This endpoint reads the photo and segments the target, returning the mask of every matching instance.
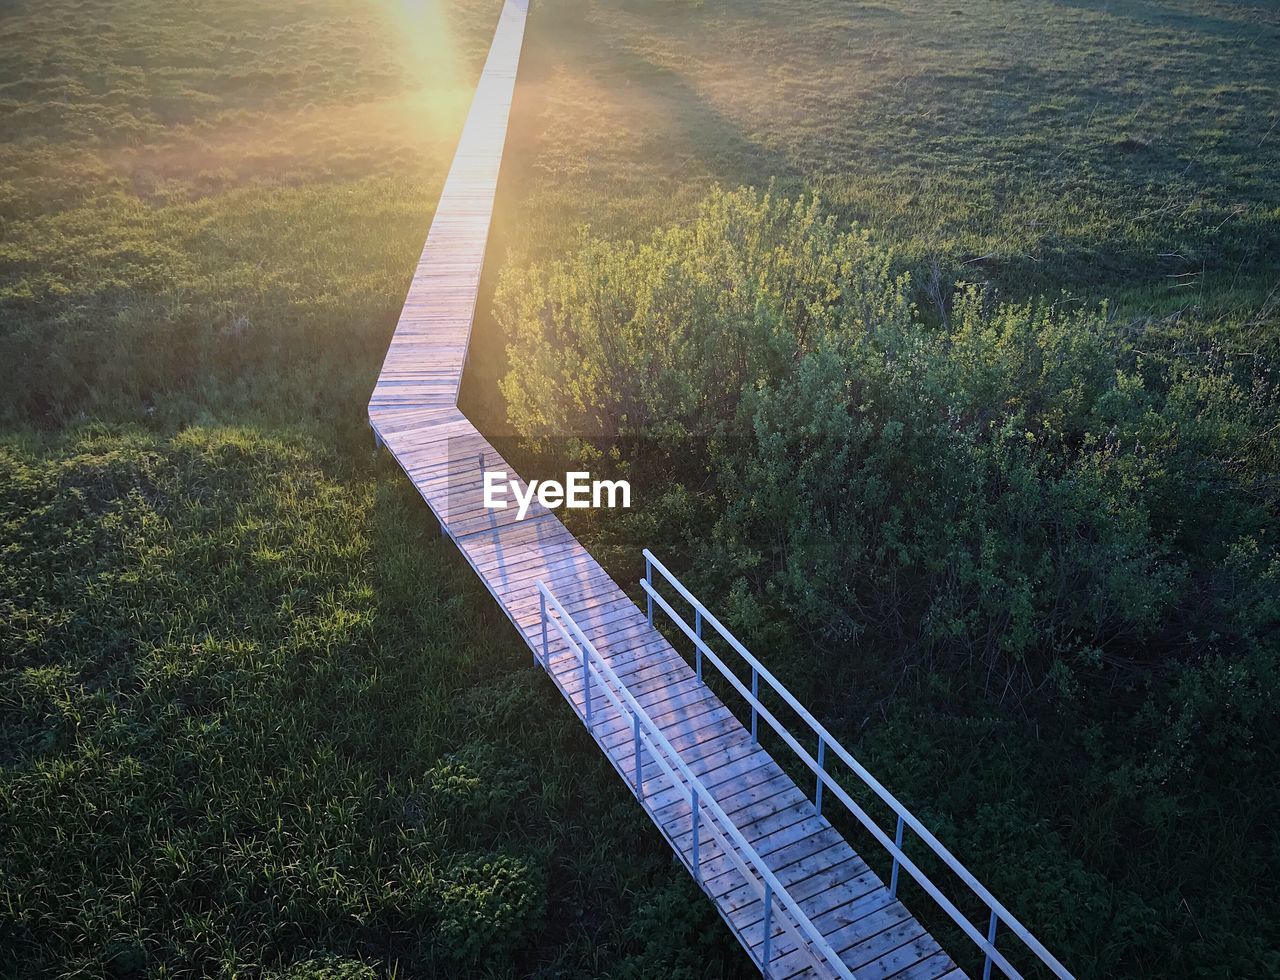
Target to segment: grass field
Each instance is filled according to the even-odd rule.
[[[453,18],[438,4],[202,5],[184,10],[169,4],[68,3],[36,5],[10,12],[1,57],[0,113],[7,138],[0,157],[5,245],[0,293],[6,323],[1,384],[10,418],[55,425],[83,410],[121,420],[178,422],[235,411],[279,422],[356,420],[395,316],[496,16],[495,4],[462,4]]]
[[[828,398],[780,383],[769,421],[792,454],[771,470],[757,460],[751,495],[719,488],[745,471],[673,451],[636,469],[650,478],[639,515],[581,527],[592,548],[630,581],[639,543],[664,548],[782,674],[1074,969],[1089,975],[1280,974],[1272,882],[1279,858],[1266,828],[1275,795],[1272,698],[1280,639],[1274,605],[1236,590],[1237,610],[1257,610],[1256,629],[1216,610],[1215,566],[1233,545],[1261,550],[1246,579],[1267,591],[1275,580],[1275,370],[1280,328],[1280,10],[1258,3],[974,3],[618,2],[546,4],[533,23],[497,232],[514,290],[564,277],[605,325],[612,310],[641,312],[662,327],[668,305],[724,302],[746,323],[753,313],[721,296],[682,292],[680,267],[733,277],[709,249],[628,266],[627,239],[666,249],[652,231],[691,221],[711,187],[744,184],[820,195],[822,208],[890,250],[923,322],[955,326],[954,282],[980,287],[987,298],[1083,312],[1121,376],[1142,377],[1171,435],[1144,428],[1129,445],[1164,448],[1114,475],[1153,539],[1149,583],[1166,582],[1157,623],[1077,657],[1051,603],[1035,614],[1043,639],[1023,653],[1056,666],[1014,697],[967,669],[965,652],[914,656],[897,589],[914,602],[926,567],[951,567],[938,546],[971,520],[984,525],[971,561],[1013,585],[995,604],[1008,610],[1059,573],[1018,558],[1046,547],[1040,531],[1089,542],[1098,562],[1118,571],[1128,559],[1107,550],[1106,534],[1054,512],[1056,494],[1090,485],[1089,464],[1056,483],[1090,427],[1117,434],[1107,408],[1090,417],[1015,415],[1011,428],[1066,427],[1033,481],[1005,474],[986,493],[1025,511],[997,518],[966,499],[945,522],[929,491],[939,472],[906,455],[878,470],[873,448],[845,448],[859,464],[823,477]],[[496,431],[510,420],[491,392],[519,363],[561,364],[492,318],[480,322],[465,392],[468,410]],[[575,392],[557,423],[572,430],[575,408],[589,417],[650,363],[587,340],[566,355],[554,385]],[[834,549],[868,547],[876,584],[808,619],[778,598],[810,595]],[[1028,365],[1009,365],[971,391],[977,414],[1042,398],[1025,390]],[[706,365],[662,364],[701,383],[745,358],[726,327]],[[658,430],[742,434],[750,428],[730,412],[701,428],[661,407]],[[816,530],[790,538],[796,495],[818,496]],[[1219,375],[1160,405],[1181,365]],[[1243,425],[1253,391],[1258,414],[1230,447],[1192,434]],[[697,327],[682,333],[678,317],[659,349],[697,349]],[[1232,377],[1234,404],[1217,423],[1211,387]],[[929,416],[910,414],[930,389],[908,389],[900,406],[908,431]],[[1093,504],[1119,528],[1128,520],[1114,498]],[[922,547],[899,568],[885,558],[914,540]],[[862,409],[873,418],[894,404],[879,390]],[[1062,407],[1080,399],[1083,374],[1061,389]],[[852,642],[814,621],[851,621]],[[1018,331],[998,342],[1008,356],[1028,341]],[[1079,349],[1052,352],[1069,376]],[[858,514],[883,494],[885,517]],[[1230,476],[1216,468],[1229,458],[1250,471]],[[505,296],[505,326],[521,322]],[[1256,504],[1245,526],[1230,522]]]
[[[691,928],[710,924],[623,788],[599,765],[584,732],[522,653],[498,611],[398,480],[380,479],[306,437],[200,426],[168,438],[92,427],[54,444],[14,443],[0,450],[4,669],[0,806],[4,830],[0,973],[7,976],[278,975],[296,977],[536,972],[592,975],[602,963],[638,974],[681,970],[698,944],[655,952],[671,904],[695,903]],[[734,952],[713,942],[702,949],[714,961]],[[625,847],[626,862],[606,860]]]
[[[0,457],[0,977],[497,975],[702,975],[736,969],[742,956],[666,851],[464,565],[448,551],[397,470],[371,460],[364,410],[499,8],[497,3],[69,3],[17,5],[0,15],[0,384],[6,428]]]
[[[580,221],[602,231],[643,229],[698,199],[707,182],[814,188],[830,208],[896,246],[913,267],[937,261],[950,276],[994,282],[1013,297],[1068,290],[1083,297],[1120,299],[1135,316],[1198,307],[1205,313],[1254,313],[1276,282],[1280,151],[1276,84],[1280,15],[1266,3],[976,2],[955,9],[911,2],[835,5],[820,0],[724,2],[561,4],[538,21],[528,61],[526,189],[519,191],[524,251],[563,252],[563,239],[544,232]]]
[[[824,0],[548,2],[532,21],[495,248],[517,264],[557,257],[573,245],[579,225],[603,237],[646,236],[655,225],[688,217],[712,183],[813,190],[831,210],[897,248],[903,266],[914,271],[925,310],[957,280],[992,284],[1010,299],[1065,293],[1084,300],[1110,299],[1123,320],[1167,319],[1170,330],[1223,333],[1248,349],[1275,339],[1280,278],[1280,59],[1280,13],[1262,3],[983,1],[951,7],[909,2],[834,4]],[[484,412],[502,350],[501,331],[492,323],[479,333],[489,357],[475,359],[474,413]],[[500,405],[489,414],[494,427],[502,423]]]
[[[0,917],[0,976],[734,976],[746,961],[458,559],[442,546],[398,471],[371,459],[363,413],[500,6],[496,0],[18,1],[0,12]],[[981,0],[951,7],[904,0],[534,0],[463,406],[490,431],[507,430],[508,337],[492,312],[499,278],[691,219],[715,184],[818,193],[822,208],[889,249],[925,324],[950,323],[954,282],[984,286],[999,298],[1096,309],[1134,367],[1137,340],[1232,380],[1259,366],[1251,403],[1266,417],[1280,316],[1280,14],[1267,2]],[[1116,476],[1141,504],[1159,496],[1169,568],[1183,561],[1190,590],[1158,633],[1168,665],[1100,651],[1098,661],[1012,701],[983,692],[961,667],[900,672],[887,632],[851,652],[798,630],[750,580],[706,570],[706,594],[869,764],[1082,976],[1280,976],[1275,833],[1275,609],[1256,596],[1274,580],[1274,429],[1202,410],[1236,396],[1194,379],[1135,419],[1153,453]],[[598,517],[582,527],[593,550],[630,580],[641,544],[700,548],[717,515],[666,500],[619,523]],[[1258,528],[1253,543],[1196,539],[1201,513]],[[1254,618],[1190,637],[1195,611],[1231,601]],[[1231,466],[1186,489],[1201,446],[1221,447]],[[1197,574],[1192,551],[1241,570],[1236,580]],[[704,537],[664,539],[671,518],[693,523]],[[1228,645],[1248,633],[1249,659]]]

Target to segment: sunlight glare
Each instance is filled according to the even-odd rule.
[[[401,50],[400,58],[406,83],[405,90],[406,107],[411,115],[411,125],[436,133],[453,126],[465,110],[471,95],[470,79],[463,77],[457,45],[445,8],[444,0],[393,0],[390,4],[391,34],[398,39]]]

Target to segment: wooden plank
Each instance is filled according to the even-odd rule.
[[[860,944],[841,952],[842,959],[847,957],[855,962],[863,955],[860,950],[877,944],[884,945],[902,937],[908,937],[906,942],[892,950],[856,967],[860,980],[886,980],[905,969],[937,955],[941,951],[937,944],[916,920],[908,918],[905,922],[886,933],[888,938],[876,937],[864,944]]]
[[[922,960],[903,970],[892,975],[892,980],[945,980],[952,980],[964,976],[945,952],[939,951],[932,956]]]
[[[771,868],[785,886],[792,898],[805,907],[805,902],[816,894],[839,888],[870,871],[864,861],[850,850],[844,861],[838,861],[821,849],[787,866],[779,867],[770,862]],[[760,899],[754,889],[740,887],[717,893],[717,898],[721,907],[730,913],[740,912]]]
[[[714,708],[718,703],[704,687],[694,684],[676,686],[669,683],[665,675],[651,674],[647,677],[641,676],[634,688],[628,682],[628,689],[645,712],[656,721],[660,718],[678,717],[685,718]],[[630,741],[631,721],[629,717],[618,717],[618,725],[595,723],[594,734],[605,743],[606,750]],[[592,708],[596,718],[601,718],[610,703],[607,695],[596,689],[602,685],[592,680]],[[569,695],[579,707],[583,704],[580,689],[577,695]],[[581,679],[581,669],[576,672]]]
[[[562,605],[590,643],[599,651],[597,637],[628,628],[634,622],[632,609],[618,605],[616,591],[606,573],[569,564],[553,568],[533,569],[517,580],[490,578],[490,588],[512,617],[523,624],[538,627],[540,634],[543,614],[543,598],[537,587],[540,582],[547,587]],[[552,602],[546,604],[547,625],[554,635],[560,635],[555,626],[557,617]],[[583,626],[581,620],[590,616],[592,621],[590,628]],[[577,635],[566,622],[566,627],[578,643]],[[565,606],[566,601],[572,604],[572,610]],[[565,596],[565,601],[559,598],[561,591]]]
[[[831,945],[851,967],[863,968],[869,963],[887,955],[924,931],[902,905],[892,900],[885,889],[880,888],[842,905],[829,896],[817,896],[803,908]],[[776,930],[773,962],[779,975],[784,976],[802,970],[808,961],[807,954],[797,949],[790,937]],[[763,942],[763,919],[758,917],[742,931],[755,946]],[[821,909],[822,904],[837,907]]]
[[[861,868],[850,866],[842,871],[843,878],[825,889],[812,892],[800,904],[805,913],[837,951],[852,945],[845,931],[851,923],[858,922],[896,903],[877,877],[864,863]],[[763,903],[757,900],[747,901],[735,911],[735,921],[745,938],[755,944],[763,940]],[[899,918],[895,917],[882,923],[868,923],[868,929],[860,927],[853,932],[854,942],[869,938]],[[774,957],[780,959],[795,949],[791,939],[779,933],[774,948]],[[804,957],[797,957],[796,963],[804,963]]]
[[[686,740],[693,743],[687,748],[677,744],[673,747],[679,750],[686,764],[698,778],[713,774],[724,766],[726,756],[730,756],[742,767],[772,765],[772,760],[751,743],[745,732],[729,730],[723,734],[714,734],[724,728],[723,721],[713,721],[701,729],[686,736]],[[660,823],[667,818],[661,811],[678,803],[675,797],[659,792],[650,794],[646,801],[656,822]],[[647,769],[656,769],[656,763],[649,763]],[[750,750],[744,753],[744,746]]]
[[[840,836],[832,831],[803,838],[775,851],[766,857],[769,865],[777,874],[795,874],[794,866],[807,860],[810,855],[819,855],[837,843],[847,846]],[[704,878],[704,885],[710,893],[736,909],[741,908],[745,904],[730,894],[735,886],[729,885],[725,876],[717,875]],[[840,862],[840,855],[832,854],[824,861],[822,866],[837,866]],[[752,899],[747,895],[747,902]]]
[[[803,799],[797,787],[780,769],[775,767],[770,779],[751,788],[739,791],[725,798],[723,802],[719,801],[721,808],[746,836],[743,823],[757,813],[775,812],[781,805]],[[663,826],[681,843],[692,833],[691,822],[687,813],[674,818]]]
[[[535,502],[522,520],[514,505],[494,511],[484,508],[484,469],[505,469],[518,486],[527,488],[513,467],[456,407],[482,269],[526,16],[526,0],[507,0],[369,407],[369,419],[376,433],[534,653],[542,656],[542,603],[536,584],[545,583],[709,796],[721,807],[812,920],[876,975],[932,980],[955,968],[900,905],[889,900],[882,883],[728,710],[697,678],[687,659],[670,644],[558,519]],[[702,886],[747,950],[763,941],[763,909],[758,895],[712,838],[699,850]],[[688,863],[693,827],[684,776],[671,788],[648,753],[642,758],[646,811]],[[595,678],[591,690],[592,735],[625,780],[635,781],[635,747],[630,710],[617,710]],[[586,720],[586,690],[578,656],[549,623],[544,667],[573,710]],[[772,958],[778,965],[808,967],[802,952],[780,931]]]

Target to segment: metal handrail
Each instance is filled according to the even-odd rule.
[[[641,586],[647,597],[647,615],[652,625],[655,602],[694,643],[697,653],[697,675],[702,678],[702,659],[707,656],[750,705],[752,738],[756,738],[758,718],[763,718],[816,775],[815,806],[821,814],[823,788],[829,789],[893,857],[890,894],[896,896],[899,868],[904,868],[985,954],[983,980],[989,980],[993,964],[1012,980],[1021,980],[1021,975],[995,946],[997,927],[1001,922],[1058,978],[1073,980],[1073,976],[906,807],[877,780],[807,710],[648,549],[643,550],[647,568]],[[990,910],[987,934],[983,935],[903,851],[903,833],[908,826]],[[895,836],[892,840],[829,774],[824,763],[827,750],[834,752],[898,817]],[[816,758],[808,752],[758,699],[761,678],[787,703],[818,737]],[[748,688],[705,643],[701,633],[705,621],[752,667],[752,685]],[[652,570],[656,569],[695,610],[695,626],[691,627],[654,588]]]
[[[642,804],[646,799],[641,751],[644,747],[677,792],[689,794],[692,829],[691,869],[696,882],[701,883],[699,852],[703,809],[709,813],[707,827],[742,875],[760,897],[764,906],[763,942],[760,959],[761,970],[767,978],[771,956],[773,904],[777,901],[794,921],[781,917],[780,924],[796,944],[819,969],[823,967],[845,980],[856,980],[852,973],[725,812],[619,678],[541,579],[537,581],[541,620],[541,667],[550,672],[548,626],[552,625],[582,666],[584,713],[589,732],[593,730],[591,677],[598,677],[602,691],[621,717],[631,716],[636,766],[634,788]],[[548,606],[557,615],[548,615]]]

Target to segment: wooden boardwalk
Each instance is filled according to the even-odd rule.
[[[629,691],[842,961],[857,977],[920,980],[962,976],[948,956],[777,764],[553,514],[535,506],[522,522],[514,509],[490,511],[481,506],[481,467],[515,473],[457,406],[524,29],[527,0],[507,0],[442,196],[368,410],[376,438],[392,454],[535,655],[542,651],[542,617],[537,582],[545,583]],[[762,963],[766,917],[760,895],[718,843],[703,836],[695,878],[756,963],[772,978],[844,972],[817,967],[783,927],[781,913],[771,915],[768,964]],[[644,808],[688,868],[692,871],[694,839],[689,795],[664,782],[656,764],[643,765]],[[596,687],[591,700],[592,734],[613,766],[634,788],[636,771],[632,725]],[[564,641],[550,641],[547,671],[579,717],[587,717],[582,665]]]

